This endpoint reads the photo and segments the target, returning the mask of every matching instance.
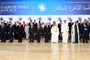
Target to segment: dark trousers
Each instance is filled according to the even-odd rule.
[[[26,36],[25,30],[23,33],[23,38],[27,37]]]
[[[38,39],[37,38],[37,33],[34,33],[34,40]]]
[[[45,33],[45,42],[49,42],[49,34],[47,33]]]
[[[80,36],[80,40],[83,38],[82,33],[81,31],[79,34]]]
[[[18,34],[18,42],[22,42],[22,34]]]
[[[1,39],[1,32],[0,34],[0,41]]]
[[[39,34],[37,34],[37,42],[40,42],[41,35]]]
[[[6,42],[6,34],[1,34],[1,42]]]
[[[29,39],[30,37],[30,41],[28,42],[34,42],[34,34],[30,34]]]
[[[48,34],[48,39],[51,40],[51,33]]]
[[[6,40],[10,39],[9,38],[9,35],[7,31],[6,36]]]
[[[71,29],[69,32],[69,38],[71,41]]]
[[[13,42],[13,33],[10,33],[9,36],[10,42]]]
[[[89,34],[88,35],[89,32],[88,31],[84,31],[83,34],[83,43],[86,42],[88,42]]]
[[[62,40],[62,36],[60,32],[59,35],[59,40]]]
[[[14,34],[14,38],[17,39],[18,39],[18,32],[15,31]]]

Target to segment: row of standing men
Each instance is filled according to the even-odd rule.
[[[27,25],[24,21],[22,25],[19,21],[18,21],[13,24],[12,23],[11,21],[6,23],[4,22],[6,21],[2,21],[0,25],[0,36],[1,42],[7,42],[5,41],[9,39],[10,41],[8,42],[13,42],[15,38],[16,40],[17,38],[18,42],[22,42],[23,38],[25,38],[29,40],[29,42],[34,42],[34,40],[38,40],[37,41],[39,44],[42,36],[43,39],[43,37],[45,38],[45,42],[49,42],[51,39],[51,42],[58,42],[58,40],[62,40],[64,42],[62,43],[67,43],[69,38],[69,41],[70,39],[72,43],[77,43],[82,39],[83,39],[83,43],[86,43],[84,42],[88,43],[89,37],[90,27],[90,23],[89,25],[88,20],[85,19],[83,23],[77,21],[73,22],[72,23],[72,19],[68,24],[66,20],[64,20],[63,24],[61,21],[58,25],[57,27],[55,20],[51,26],[51,23],[50,22],[45,24],[44,23],[43,21],[42,24],[40,20],[37,24],[35,19],[33,23],[31,19],[30,21]]]
[[[41,21],[39,21],[39,23],[36,23],[36,20],[34,20],[34,22],[32,22],[32,20],[30,20],[30,22],[27,24],[24,21],[22,25],[19,21],[15,22],[13,25],[11,21],[7,22],[7,23],[5,21],[2,21],[0,22],[0,40],[1,40],[1,42],[6,42],[7,40],[11,40],[9,42],[13,42],[14,41],[14,39],[18,40],[18,42],[22,42],[23,38],[29,39],[29,42],[34,42],[34,40],[37,40],[38,44],[40,42],[40,39],[42,35],[42,37],[45,37],[45,42],[48,42],[48,38],[50,40],[50,29],[51,29],[51,26],[50,27],[47,25],[48,27],[45,26],[44,23],[41,23]],[[49,27],[49,28],[48,27]]]

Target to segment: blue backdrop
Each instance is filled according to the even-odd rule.
[[[0,15],[89,15],[90,13],[90,0],[0,0]]]

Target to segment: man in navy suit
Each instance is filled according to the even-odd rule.
[[[88,43],[89,30],[89,25],[87,24],[87,20],[85,19],[83,24],[82,27],[82,31],[83,39],[83,43],[86,43],[84,42]]]
[[[8,31],[10,41],[8,41],[12,43],[13,42],[14,30],[14,25],[13,27],[12,22],[9,22]]]
[[[5,22],[0,23],[2,24],[1,31],[1,42],[6,42],[6,40],[7,28],[5,24],[3,23]]]

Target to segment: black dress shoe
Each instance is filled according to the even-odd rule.
[[[3,42],[2,40],[1,43]]]
[[[32,41],[33,43],[35,42],[33,41]]]
[[[18,41],[20,43],[23,41]]]
[[[6,41],[3,42],[6,43]]]
[[[37,43],[40,43],[40,41],[37,41]]]
[[[13,43],[13,41],[9,41],[9,43]]]
[[[86,43],[88,43],[87,40]]]
[[[45,43],[50,43],[47,41],[45,41]]]
[[[29,40],[29,43],[31,43],[31,40]]]

